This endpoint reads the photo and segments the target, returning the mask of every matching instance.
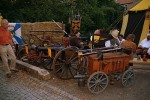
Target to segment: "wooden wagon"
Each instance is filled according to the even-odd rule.
[[[88,64],[87,68],[83,68],[87,70],[83,72],[85,73],[79,71],[77,75],[74,77],[78,79],[78,85],[81,85],[81,81],[82,82],[82,86],[87,80],[87,86],[90,91],[91,92],[97,94],[103,91],[107,86],[109,82],[109,80],[113,79],[120,80],[121,78],[122,85],[126,87],[131,85],[133,83],[134,77],[135,76],[133,70],[129,68],[129,61],[131,58],[130,56],[124,53],[123,53],[121,49],[110,49],[108,50],[100,50],[99,49],[100,53],[96,52],[86,53],[80,55],[82,59],[82,57],[86,57],[89,59],[87,59]]]

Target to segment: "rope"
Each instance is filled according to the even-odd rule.
[[[132,33],[134,33],[134,32],[142,20],[145,16],[144,14],[138,23],[135,27]]]
[[[112,26],[114,26],[113,28],[119,23],[122,17],[122,13],[110,26],[107,30],[110,30],[110,28],[112,28]],[[116,23],[117,22],[117,23]],[[115,26],[114,25],[115,25]]]

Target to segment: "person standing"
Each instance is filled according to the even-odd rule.
[[[4,66],[3,67],[4,70],[6,74],[6,77],[10,78],[12,74],[12,72],[17,72],[19,71],[15,68],[16,64],[16,57],[14,52],[12,48],[13,44],[11,32],[8,30],[8,20],[6,19],[2,19],[0,29],[0,55]],[[9,67],[8,59],[10,59],[10,65]]]

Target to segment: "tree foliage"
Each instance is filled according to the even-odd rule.
[[[69,25],[68,19],[74,14],[78,14],[79,13],[82,18],[81,21],[81,33],[88,33],[89,31],[102,28],[106,30],[110,30],[108,29],[110,28],[112,23],[123,13],[123,8],[114,2],[114,0],[1,0],[0,7],[0,13],[2,14],[3,18],[7,18],[10,22],[33,22],[52,21],[53,18],[55,21],[62,22],[66,24],[66,26]],[[117,26],[113,25],[116,27],[120,28],[118,24]]]

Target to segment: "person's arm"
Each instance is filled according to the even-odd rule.
[[[9,39],[10,39],[9,43],[11,46],[14,51],[15,49],[15,45],[13,41],[13,38],[10,31],[9,34],[10,32]]]
[[[10,45],[13,46],[14,46],[14,44],[13,40],[10,40]]]
[[[137,47],[135,43],[133,45],[132,52],[135,53],[136,53],[136,51]]]
[[[10,44],[12,46],[14,46],[13,38],[11,34],[11,32],[9,32],[10,36],[9,34]]]
[[[126,47],[124,45],[124,41],[122,41],[120,45],[122,49],[123,48]]]
[[[142,46],[144,43],[145,39],[143,40],[142,40],[140,44],[139,43],[138,48],[143,48],[143,46]]]

